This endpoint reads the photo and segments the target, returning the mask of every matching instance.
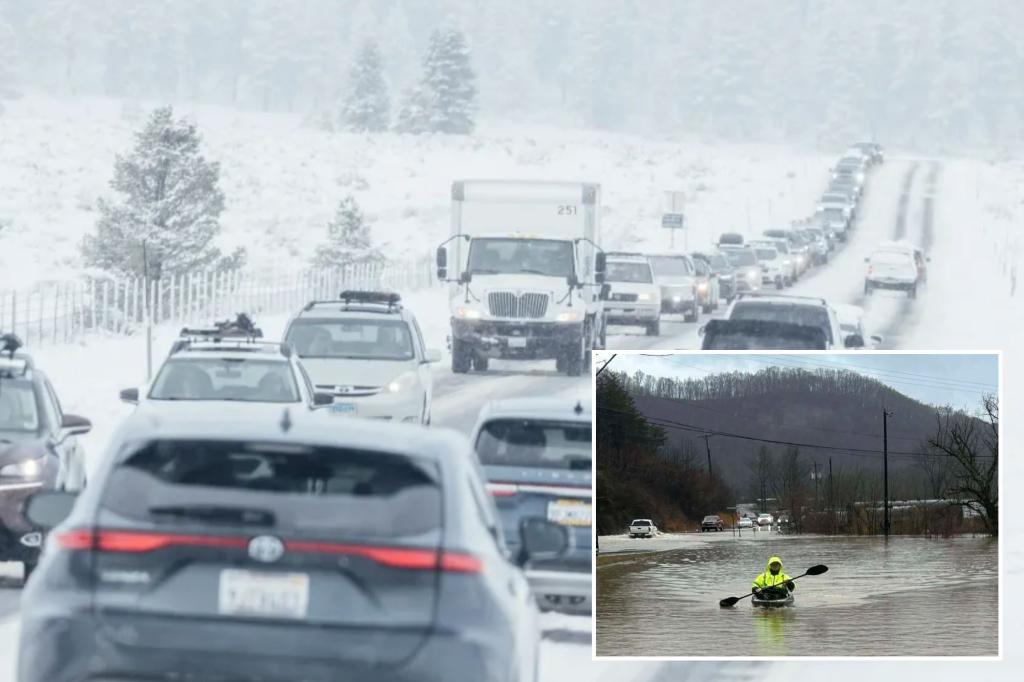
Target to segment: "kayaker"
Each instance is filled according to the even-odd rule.
[[[753,587],[752,591],[757,597],[761,598],[764,591],[776,591],[784,587],[790,591],[795,590],[795,584],[788,575],[784,573],[781,559],[776,556],[772,556],[768,561],[765,571],[757,576],[753,582]],[[766,588],[776,588],[768,590]]]

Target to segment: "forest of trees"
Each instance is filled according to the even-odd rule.
[[[433,32],[446,24],[459,27],[473,53],[481,114],[494,118],[588,126],[655,134],[694,133],[736,139],[800,141],[827,149],[863,136],[929,153],[983,148],[1007,151],[1019,149],[1024,131],[1024,91],[1017,76],[1024,70],[1024,50],[1017,34],[1024,23],[1024,2],[921,0],[915,2],[806,0],[718,3],[699,0],[562,0],[498,0],[415,2],[411,0],[137,0],[129,3],[104,0],[0,0],[0,80],[8,69],[21,85],[60,94],[97,94],[171,102],[179,98],[244,107],[296,112],[335,111],[351,88],[347,81],[358,52],[369,39],[377,43],[391,101],[398,103],[423,77],[421,65]]]
[[[908,507],[896,505],[891,514],[892,533],[948,535],[966,530],[998,534],[998,404],[992,396],[982,397],[979,415],[919,404],[875,379],[844,370],[769,368],[755,373],[726,373],[689,380],[610,371],[603,374],[598,393],[599,518],[610,513],[600,509],[602,473],[606,490],[619,490],[609,501],[634,504],[622,516],[643,514],[635,504],[646,503],[653,511],[682,513],[691,519],[744,502],[755,502],[764,511],[787,510],[797,532],[875,534],[883,530],[883,483],[880,433],[872,434],[870,421],[879,416],[882,404],[895,409],[899,428],[890,432],[889,500],[920,501]],[[712,433],[714,485],[726,498],[707,495],[708,481],[703,434]],[[633,440],[630,433],[644,433],[653,429],[658,438]],[[673,501],[669,508],[653,504],[659,494]],[[613,399],[625,407],[611,407]],[[633,490],[632,499],[622,490]]]

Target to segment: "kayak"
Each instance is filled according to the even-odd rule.
[[[774,591],[772,594],[766,594],[764,598],[758,598],[756,595],[752,596],[752,605],[755,607],[762,607],[766,608],[792,606],[794,602],[793,594],[787,590]]]

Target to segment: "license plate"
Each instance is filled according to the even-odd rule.
[[[336,402],[331,404],[331,410],[333,413],[348,414],[357,414],[357,405],[354,403],[340,403]]]
[[[299,573],[268,573],[231,569],[221,570],[219,585],[219,613],[226,615],[251,616],[282,618],[303,619],[307,616],[309,596],[309,578],[307,574]]]
[[[508,339],[508,346],[511,348],[525,348],[527,345],[527,338],[520,338],[514,337]]]
[[[548,503],[547,515],[549,521],[568,526],[592,526],[592,506],[590,502],[579,500],[557,500]]]

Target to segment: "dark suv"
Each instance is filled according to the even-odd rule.
[[[708,515],[703,518],[700,530],[702,532],[719,531],[718,532],[724,531],[724,522],[718,515]]]
[[[18,350],[22,343],[14,334],[0,335],[0,561],[21,561],[26,579],[36,565],[43,536],[23,519],[21,509],[25,499],[38,490],[59,489],[77,490],[83,487],[85,480],[84,453],[75,436],[87,433],[91,428],[90,422],[82,417],[63,413],[55,392],[46,375],[34,366],[31,356]]]

